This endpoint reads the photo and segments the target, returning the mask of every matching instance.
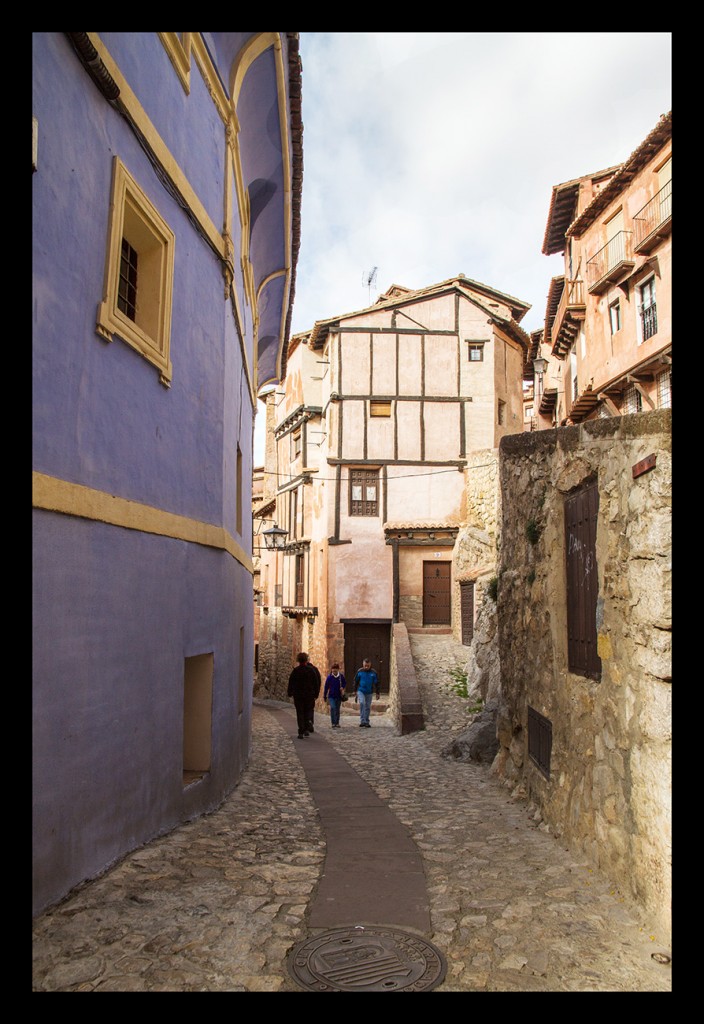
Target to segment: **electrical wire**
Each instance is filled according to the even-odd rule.
[[[430,476],[435,476],[444,473],[456,473],[465,469],[475,470],[474,469],[497,467],[498,462],[480,464],[475,466],[438,468],[438,470],[418,473],[407,473],[402,477],[396,477],[393,479],[409,479]],[[274,477],[284,479],[291,481],[293,478],[288,474],[262,470],[264,476]],[[336,482],[337,477],[324,477],[315,472],[314,477],[316,481],[332,482]]]

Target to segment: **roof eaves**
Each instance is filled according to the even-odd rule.
[[[302,64],[300,54],[300,38],[298,32],[287,32],[286,36],[288,41],[289,91],[292,160],[291,167],[291,270],[287,312],[281,347],[279,379],[285,377],[288,341],[290,332],[296,286],[297,269],[301,238],[301,205],[303,174],[303,124],[301,110],[301,90]]]
[[[607,176],[612,176],[619,170],[622,165],[618,164],[611,167],[602,169],[554,186],[552,190],[550,206],[542,248],[543,255],[551,255],[564,252],[566,231],[573,220],[578,207],[580,188],[583,182],[596,181]]]
[[[630,183],[635,176],[646,164],[659,149],[663,148],[672,135],[672,111],[662,115],[657,125],[637,148],[586,208],[568,227],[565,236],[579,237],[595,219]]]
[[[531,304],[477,281],[468,278],[461,274],[444,281],[415,290],[405,288],[405,286],[393,285],[389,291],[395,288],[403,288],[404,294],[380,300],[371,305],[354,311],[346,312],[324,320],[316,321],[312,330],[304,333],[309,334],[309,344],[316,349],[321,346],[330,329],[339,325],[340,321],[368,313],[392,309],[426,298],[436,296],[450,290],[459,291],[467,297],[476,300],[476,296],[468,295],[466,288],[474,288],[487,297],[494,297],[502,301],[511,308],[512,316],[517,324],[531,308]],[[487,310],[492,316],[494,311]]]

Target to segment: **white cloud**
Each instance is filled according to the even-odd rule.
[[[528,331],[542,326],[550,277],[562,270],[562,258],[541,255],[552,185],[625,161],[671,106],[672,33],[479,33],[301,33],[303,144],[302,232],[291,330],[309,329],[315,321],[369,305],[365,276],[377,266],[377,285],[371,299],[394,283],[421,288],[461,273],[532,304],[522,324]]]

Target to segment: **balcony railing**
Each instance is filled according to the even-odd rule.
[[[589,292],[597,294],[606,290],[609,284],[620,279],[625,273],[633,268],[635,264],[632,253],[631,231],[620,231],[601,249],[587,262],[587,268],[588,288]]]
[[[578,321],[585,319],[586,309],[584,282],[580,279],[567,281],[559,301],[551,329],[552,351],[557,354],[568,349],[579,330]]]
[[[657,305],[654,303],[649,306],[641,310],[641,315],[643,339],[645,341],[657,333]]]
[[[667,234],[671,230],[672,208],[672,181],[670,180],[635,216],[633,220],[634,230],[634,251],[639,254],[649,253],[655,246],[660,238]]]

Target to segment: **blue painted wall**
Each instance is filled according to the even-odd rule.
[[[252,583],[247,559],[251,554],[252,401],[240,350],[253,354],[252,317],[239,325],[225,293],[221,264],[159,177],[126,121],[108,102],[85,71],[65,33],[33,33],[33,114],[38,120],[38,168],[33,177],[33,467],[36,472],[225,529],[243,551],[244,564],[225,550],[38,508],[33,510],[34,913],[54,904],[79,883],[102,872],[124,854],[191,817],[216,807],[237,783],[250,755],[253,630]],[[171,341],[172,383],[164,388],[153,365],[117,337],[108,344],[95,333],[96,310],[102,297],[113,159],[117,155],[176,235]],[[194,62],[187,96],[156,33],[105,33],[101,39],[218,229],[224,223],[224,127]],[[185,790],[182,781],[184,658],[213,652],[212,771]],[[277,83],[271,75],[258,77],[260,97],[248,111],[249,121],[269,117]],[[273,236],[260,243],[261,252],[282,250],[283,223],[280,209],[261,226]],[[217,59],[230,59],[251,33],[226,33]],[[238,444],[243,456],[242,493],[237,496],[236,457]],[[238,715],[240,663],[244,664],[244,711]],[[242,505],[242,533],[237,533],[237,497]],[[243,297],[243,283],[236,278],[233,288]],[[228,68],[217,69],[226,84]],[[243,628],[245,652],[238,650]]]

